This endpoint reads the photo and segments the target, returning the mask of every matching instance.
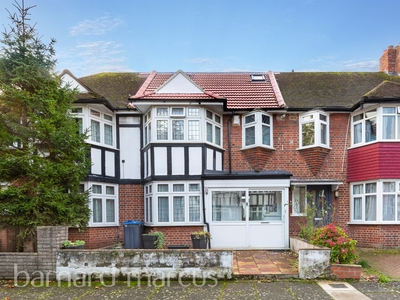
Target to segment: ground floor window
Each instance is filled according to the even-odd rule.
[[[397,223],[400,221],[400,180],[379,180],[381,181],[351,183],[351,221],[354,223],[388,223],[392,222]]]
[[[118,186],[113,184],[93,182],[88,184],[90,191],[90,205],[92,213],[91,216],[89,226],[113,226],[118,225]]]
[[[202,221],[201,214],[201,193],[200,182],[154,182],[145,186],[145,223],[164,225],[175,225],[199,223]]]

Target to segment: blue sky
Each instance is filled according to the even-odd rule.
[[[400,0],[112,0],[25,0],[25,6],[37,6],[31,10],[31,24],[35,23],[43,42],[48,42],[52,38],[56,38],[57,70],[69,69],[72,73],[79,77],[107,71],[174,72],[180,69],[189,72],[262,71],[379,71],[379,59],[383,51],[390,45],[398,45],[400,41],[400,29],[398,21]],[[6,9],[14,14],[13,0],[0,0],[0,24],[6,26],[10,23]]]

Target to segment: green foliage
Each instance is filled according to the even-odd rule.
[[[199,231],[191,232],[191,235],[192,239],[200,239],[202,237],[206,239],[206,240],[210,240],[211,239],[211,235],[210,232],[204,231],[203,230]]]
[[[85,245],[85,241],[81,240],[77,240],[74,242],[73,242],[69,240],[65,241],[62,242],[62,247],[74,246],[78,246]]]
[[[55,39],[45,46],[37,36],[35,28],[26,23],[30,8],[14,4],[20,14],[9,15],[12,25],[10,31],[5,31],[1,40],[3,46],[0,52],[0,120],[0,183],[4,184],[0,192],[0,227],[11,226],[19,230],[19,237],[23,239],[34,235],[37,226],[60,225],[86,227],[89,219],[88,193],[81,193],[80,183],[88,173],[91,164],[88,154],[88,148],[85,142],[86,136],[78,134],[78,125],[70,113],[71,104],[75,101],[76,91],[62,84],[53,71],[55,63],[53,46]]]
[[[368,262],[367,260],[359,260],[358,263],[363,269],[367,269],[371,267]]]
[[[353,240],[346,234],[344,230],[338,227],[331,223],[323,227],[315,229],[314,233],[311,237],[311,242],[314,244],[326,247],[331,248],[331,262],[334,263],[350,264],[355,262],[357,259],[356,249],[355,249],[357,241]]]
[[[163,233],[164,232],[153,230],[148,233],[143,235],[149,235],[156,236],[157,238],[154,242],[156,249],[162,249],[164,247],[165,243],[165,237]]]

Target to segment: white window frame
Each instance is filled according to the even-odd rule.
[[[255,147],[263,147],[273,149],[273,117],[269,114],[263,112],[255,111],[242,116],[242,148],[245,149]],[[255,142],[252,144],[246,145],[247,139],[246,141],[247,135],[247,129],[251,128],[254,127],[255,138]],[[263,127],[265,126],[269,128],[269,144],[263,144]],[[248,117],[252,116],[254,114],[254,122],[248,122],[246,121]],[[269,124],[263,122],[263,116],[264,116],[269,118]]]
[[[305,185],[294,185],[292,191],[292,211],[291,215],[294,216],[305,216],[307,213],[308,202],[307,195],[307,186]]]
[[[301,149],[315,147],[320,147],[329,148],[330,141],[329,132],[329,114],[321,111],[311,111],[313,112],[308,112],[304,114],[300,114],[299,119],[299,148]],[[314,142],[311,144],[303,146],[303,125],[314,123]],[[322,134],[321,132],[324,124],[326,129],[325,134],[326,143],[323,142]],[[321,116],[327,119],[322,121]]]
[[[209,143],[219,147],[222,147],[223,143],[222,116],[214,112],[209,109],[205,109],[205,116],[204,129],[205,135],[204,139],[206,143]],[[211,127],[211,135],[212,139],[208,141],[208,123]],[[217,135],[219,139],[219,143],[217,143]],[[217,133],[218,129],[219,131],[219,136]]]
[[[87,182],[87,186],[91,189],[89,201],[89,207],[91,211],[92,211],[88,227],[100,227],[115,226],[119,226],[119,209],[118,190],[118,186],[119,185],[115,184],[96,182]],[[102,222],[94,222],[93,203],[93,199],[101,199],[102,207]],[[106,214],[107,210],[107,200],[114,200],[114,222],[107,222],[106,218],[107,218]],[[101,194],[93,193],[92,190],[93,185],[101,186]],[[114,187],[114,194],[112,195],[106,193],[108,187]]]
[[[105,108],[94,107],[89,105],[85,106],[77,106],[73,105],[71,112],[72,114],[81,124],[80,129],[80,133],[88,131],[88,137],[86,141],[87,143],[109,148],[116,148],[116,119],[114,114],[110,111]],[[99,141],[92,140],[91,131],[91,126],[92,120],[99,124]],[[105,144],[105,125],[111,126],[111,134],[112,144]]]
[[[178,226],[197,225],[202,224],[202,215],[201,186],[200,182],[180,182],[156,182],[145,185],[144,189],[145,197],[145,224],[149,225],[166,226]],[[184,221],[174,221],[174,197],[183,197],[184,205]],[[158,201],[160,197],[168,199],[168,221],[159,221],[159,203]],[[198,211],[198,220],[194,221],[190,221],[192,205],[191,207],[190,204],[191,197],[198,197],[199,204]],[[174,191],[174,185],[184,186],[184,190]],[[191,190],[190,185],[198,185],[198,190]],[[167,187],[165,190],[160,190],[158,186]]]
[[[400,224],[400,179],[380,179],[382,180],[372,181],[352,182],[350,185],[350,224]],[[394,220],[384,220],[385,213],[384,212],[384,196],[388,195],[394,196]],[[376,195],[376,220],[366,220],[366,200],[367,196],[373,196]],[[361,199],[361,218],[355,218],[355,199]],[[394,183],[395,191],[384,191],[384,183]],[[366,184],[376,184],[376,192],[366,192]],[[362,190],[360,193],[356,193],[355,186],[362,186]]]
[[[377,142],[400,142],[400,106],[387,104],[383,104],[381,105],[375,105],[369,106],[363,109],[353,113],[351,116],[351,147],[357,147],[362,146],[370,144]],[[376,117],[375,139],[366,140],[367,122]],[[389,138],[385,137],[385,118],[393,117],[394,121],[394,127],[393,138]],[[357,140],[357,144],[355,140],[358,131],[358,135],[361,135],[361,139]],[[383,112],[388,108],[393,108],[393,112]],[[356,126],[361,127],[361,132],[355,129]],[[372,111],[376,111],[376,115],[371,115]]]

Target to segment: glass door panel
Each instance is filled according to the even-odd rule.
[[[246,221],[246,191],[212,191],[212,221],[219,221],[223,222],[230,221]]]
[[[282,220],[282,193],[279,191],[249,191],[249,221],[279,220]]]

